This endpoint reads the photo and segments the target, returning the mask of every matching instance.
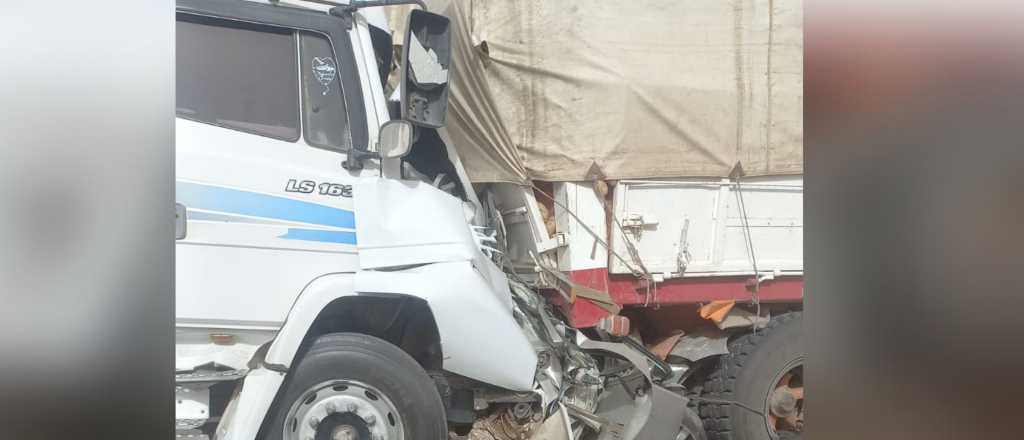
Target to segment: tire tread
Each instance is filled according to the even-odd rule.
[[[794,320],[800,319],[802,312],[790,312],[778,316],[771,319],[766,327],[736,338],[728,344],[729,353],[720,357],[718,367],[709,375],[704,383],[702,397],[718,400],[734,400],[736,380],[750,356],[774,329]],[[699,402],[699,414],[702,419],[708,440],[735,440],[736,438],[730,419],[730,404],[721,403]]]

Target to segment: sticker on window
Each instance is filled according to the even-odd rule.
[[[330,90],[329,85],[336,77],[336,65],[334,60],[329,57],[313,57],[312,62],[312,70],[314,75],[317,80],[324,88],[322,95],[327,95]]]

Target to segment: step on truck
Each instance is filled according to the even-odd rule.
[[[462,438],[485,439],[705,439],[704,428],[676,369],[635,340],[594,328],[577,330],[535,287],[502,264],[494,228],[452,151],[439,140],[436,130],[445,125],[452,66],[449,19],[420,8],[407,15],[395,94],[386,93],[393,59],[393,39],[379,7],[416,1],[268,2],[237,0],[178,0],[176,11],[176,436],[191,439],[385,440]]]

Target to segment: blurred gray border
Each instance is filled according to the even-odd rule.
[[[20,439],[49,438],[73,434],[75,439],[168,438],[173,435],[173,321],[174,31],[173,0],[40,2],[17,0],[0,5],[0,230],[0,419],[0,438]]]

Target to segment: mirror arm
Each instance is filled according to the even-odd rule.
[[[350,171],[362,170],[364,168],[363,163],[366,159],[380,159],[379,153],[371,151],[367,151],[354,148],[349,150],[347,158],[342,163],[343,168]]]

